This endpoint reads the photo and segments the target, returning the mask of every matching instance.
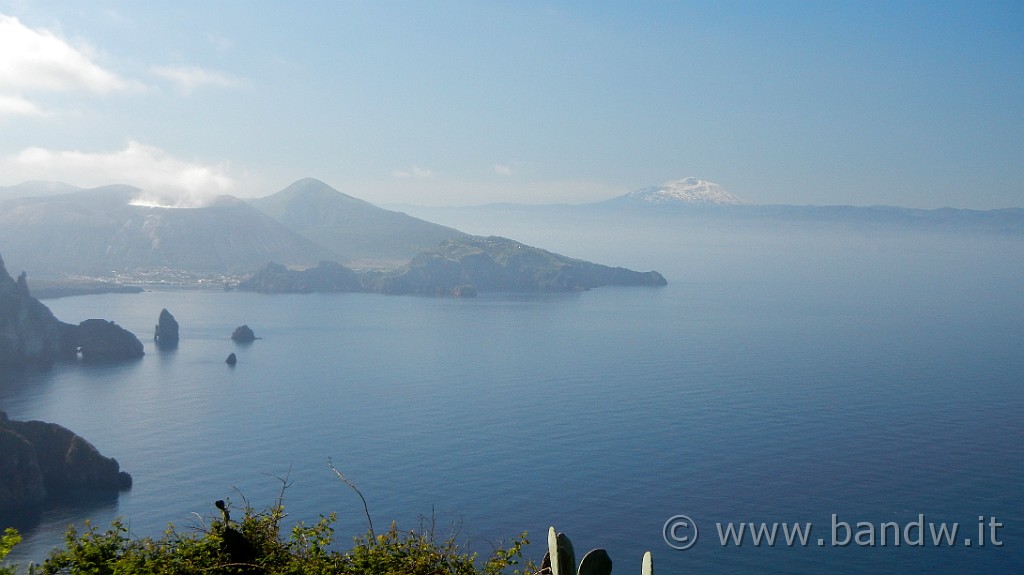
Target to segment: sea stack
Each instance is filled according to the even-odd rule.
[[[248,325],[243,325],[236,328],[232,334],[231,339],[239,343],[252,343],[256,338],[254,332]]]
[[[230,353],[226,360],[226,364],[233,366],[237,363],[237,359],[236,354],[232,352],[233,353]]]
[[[161,311],[159,316],[158,323],[155,328],[154,341],[159,349],[173,349],[177,347],[179,342],[179,324],[171,313],[166,308]]]

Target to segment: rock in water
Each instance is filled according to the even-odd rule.
[[[231,339],[240,343],[250,343],[256,339],[254,332],[248,325],[243,325],[236,328],[232,334]]]
[[[74,332],[75,340],[82,355],[83,360],[104,361],[112,361],[141,358],[144,354],[144,346],[135,335],[112,322],[101,319],[88,319],[79,324]]]
[[[173,349],[177,347],[179,342],[179,324],[171,313],[165,308],[160,312],[158,323],[155,328],[154,341],[159,349]]]
[[[0,411],[0,504],[0,508],[23,507],[42,503],[48,495],[80,490],[105,491],[118,491],[130,488],[133,480],[128,473],[121,471],[115,459],[104,457],[86,440],[60,425],[38,421],[11,421]]]
[[[232,352],[233,353],[230,353],[226,360],[226,364],[234,366],[237,362],[237,359],[236,354]]]

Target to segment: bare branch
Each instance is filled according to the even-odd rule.
[[[342,472],[335,467],[330,457],[327,458],[327,463],[330,468],[339,478],[342,481],[352,489],[354,490],[361,500],[364,508],[364,513],[367,519],[369,526],[370,535],[375,538],[375,533],[373,527],[372,521],[365,498],[359,489],[350,481],[344,476]]]

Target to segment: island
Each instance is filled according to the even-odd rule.
[[[443,241],[436,249],[420,253],[407,264],[392,270],[357,271],[327,260],[312,268],[294,270],[273,262],[238,285],[238,289],[266,293],[359,292],[391,294],[416,294],[461,297],[472,297],[478,292],[553,292],[582,291],[604,286],[666,286],[668,281],[657,271],[639,272],[619,267],[611,267],[568,257],[498,236],[470,236]]]

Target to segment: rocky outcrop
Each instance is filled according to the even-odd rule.
[[[233,366],[237,364],[237,358],[236,354],[232,352],[229,355],[226,359],[225,362],[229,365]]]
[[[38,421],[11,421],[0,411],[0,508],[24,507],[42,503],[48,496],[78,491],[119,491],[131,488],[132,478],[128,473],[121,471],[117,460],[101,455],[95,447],[86,440],[60,425]]]
[[[138,358],[145,354],[143,344],[130,332],[109,321],[98,319],[87,320],[76,326],[59,321],[46,306],[31,296],[24,271],[16,281],[8,273],[0,258],[0,366],[50,365],[59,359],[74,359],[79,352],[84,360],[111,361]]]
[[[88,319],[71,329],[72,337],[84,361],[115,361],[141,358],[144,354],[144,346],[136,336],[113,322],[101,319]]]
[[[156,345],[159,349],[173,349],[177,347],[179,342],[179,324],[171,313],[166,308],[161,311],[159,316],[157,325],[155,326],[154,341]]]
[[[247,325],[243,325],[236,328],[231,335],[231,339],[239,343],[250,343],[254,341],[256,337],[252,329]]]
[[[49,365],[63,355],[74,356],[75,348],[72,342],[66,340],[67,328],[72,327],[56,319],[48,308],[30,295],[25,273],[20,274],[16,281],[11,277],[0,258],[0,366],[33,365]]]

